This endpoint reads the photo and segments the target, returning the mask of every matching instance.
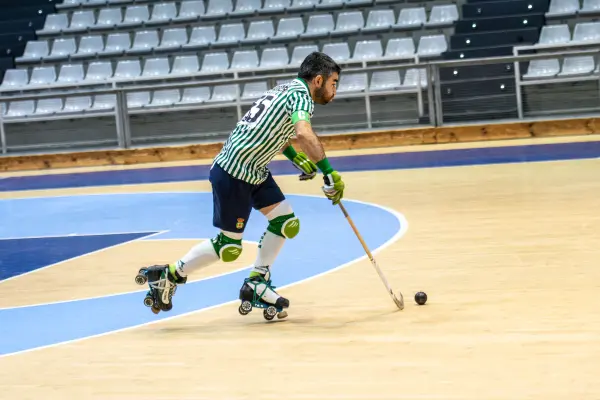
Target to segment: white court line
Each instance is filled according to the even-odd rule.
[[[145,288],[139,290],[106,294],[97,296],[80,298],[75,299],[40,303],[8,307],[0,307],[0,311],[33,307],[66,303],[91,300],[95,299],[112,297],[122,295],[145,292],[149,289]],[[254,265],[248,265],[234,270],[210,276],[192,281],[189,282],[189,284],[212,279],[236,273],[252,267]],[[147,241],[180,240],[191,240],[189,239],[151,239]],[[246,243],[250,243],[258,245],[258,242],[254,241],[242,240]],[[143,237],[132,241],[123,243],[124,244],[138,240],[142,241]],[[193,240],[207,240],[205,239],[190,239]],[[147,237],[154,236],[155,235],[151,235]]]
[[[51,235],[29,236],[7,237],[0,237],[0,241],[8,240],[29,239],[57,238],[62,237],[90,236],[117,235],[134,234],[138,234],[152,232],[157,232],[155,233],[144,237],[150,237],[162,233],[168,232],[168,230],[164,231],[165,230],[160,231],[156,229],[148,229],[150,230],[139,231],[117,232],[110,232],[88,233],[77,233],[63,234]]]
[[[104,251],[105,250],[109,249],[139,240],[144,239],[142,238],[150,237],[168,232],[170,230],[163,230],[146,236],[119,243],[115,245],[110,246],[94,251],[77,256],[67,259],[33,270],[17,275],[10,277],[0,281],[0,285],[5,282],[31,274],[66,262],[74,260]]]
[[[167,321],[202,312],[238,302],[240,300],[233,300],[231,301],[173,316],[128,327],[108,332],[52,344],[0,355],[0,358],[58,346],[82,341],[95,338],[126,331],[141,327],[155,324],[161,322]],[[371,251],[373,255],[386,248],[401,238],[408,231],[408,222],[404,215],[392,209],[378,205],[355,200],[346,199],[345,202],[354,202],[362,204],[369,205],[385,210],[395,216],[400,223],[400,230],[391,238],[379,247]],[[354,263],[367,259],[368,257],[366,254],[339,266],[321,273],[287,285],[280,286],[277,288],[282,289],[300,284],[334,272],[346,267]],[[314,198],[319,196],[310,196]]]

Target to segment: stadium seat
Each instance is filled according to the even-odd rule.
[[[373,10],[369,12],[364,30],[366,32],[373,32],[381,30],[386,30],[390,28],[395,25],[396,18],[393,10],[389,9],[385,10]]]
[[[568,43],[571,39],[571,35],[568,24],[562,24],[560,25],[547,25],[542,27],[538,43],[543,45],[556,44],[561,44]]]
[[[99,13],[96,24],[96,27],[105,27],[103,28],[113,27],[119,25],[123,20],[121,9],[117,8],[102,8]]]
[[[197,87],[193,88],[184,88],[181,99],[179,104],[187,104],[202,103],[210,100],[211,96],[210,89],[209,87]]]
[[[76,53],[71,55],[72,58],[84,58],[92,56],[96,54],[102,53],[104,50],[104,43],[102,35],[96,35],[94,36],[85,36],[81,37],[80,41],[79,46]]]
[[[354,60],[367,60],[377,58],[381,58],[383,55],[383,51],[381,43],[379,40],[369,40],[367,41],[360,41],[356,43],[356,45],[353,57]]]
[[[127,96],[127,107],[135,109],[137,108],[141,108],[148,105],[150,102],[150,91],[143,91],[141,92],[128,92],[126,98]]]
[[[459,19],[458,10],[456,4],[451,4],[447,5],[436,5],[432,7],[429,18],[425,25],[432,27],[438,26],[449,25],[455,21]]]
[[[146,31],[137,31],[135,35],[134,41],[131,49],[127,50],[127,54],[139,54],[151,51],[154,48],[158,47],[159,41],[158,32],[155,30],[150,30]]]
[[[157,48],[159,50],[163,50],[167,49],[172,50],[180,48],[188,43],[188,39],[187,32],[185,28],[171,28],[164,31],[162,36],[161,41]]]
[[[547,17],[553,17],[574,15],[577,13],[580,7],[579,0],[551,0],[549,8],[546,14]]]
[[[188,21],[192,21],[197,19],[201,16],[205,14],[205,8],[203,0],[188,0],[186,1],[182,1],[180,7],[179,12],[176,18],[174,18],[174,21],[179,22]]]
[[[51,14],[47,16],[45,22],[44,26],[42,30],[38,31],[38,34],[58,33],[66,29],[69,25],[68,17],[67,14],[59,13],[61,14]]]
[[[80,112],[91,109],[92,101],[91,96],[72,96],[74,97],[69,97],[65,99],[64,108],[59,112],[68,113],[75,113]]]
[[[396,26],[400,28],[410,28],[419,27],[423,25],[427,22],[427,18],[426,13],[424,7],[414,7],[412,8],[404,8],[400,11],[397,22]]]
[[[144,77],[154,77],[165,76],[169,75],[170,71],[169,60],[165,57],[161,57],[157,58],[149,58],[145,60],[144,67],[142,75]]]
[[[147,21],[150,19],[149,11],[147,5],[141,6],[130,6],[126,8],[124,18],[122,22],[119,25],[123,27],[135,26]]]
[[[96,21],[95,19],[94,12],[89,10],[85,11],[75,11],[72,15],[70,24],[66,31],[73,31],[84,30],[92,27],[96,25]]]
[[[268,90],[266,82],[254,82],[245,84],[242,93],[241,99],[246,100],[254,100],[262,95]]]
[[[386,47],[385,56],[387,58],[410,58],[414,57],[415,53],[415,49],[414,40],[411,38],[395,38],[389,40]]]
[[[62,99],[49,99],[41,99],[37,101],[35,112],[36,115],[42,115],[53,114],[59,112],[63,107]]]
[[[108,110],[116,108],[116,95],[95,95],[93,103],[91,110]]]
[[[230,101],[235,100],[237,95],[236,96],[237,85],[233,84],[234,85],[218,85],[213,88],[213,92],[212,96],[209,101],[213,102],[217,102]]]
[[[175,3],[171,2],[172,3],[160,3],[153,6],[152,15],[149,22],[151,24],[156,24],[161,23],[172,20],[177,17],[177,9]]]
[[[206,10],[206,16],[215,16],[224,15],[233,12],[233,5],[232,0],[209,0],[207,9]]]
[[[267,42],[269,38],[273,37],[275,32],[272,21],[268,20],[269,21],[256,21],[252,22],[249,26],[247,35],[244,41],[246,43],[258,44]]]
[[[594,72],[595,64],[593,56],[573,56],[571,57],[567,57],[563,60],[562,69],[558,76],[584,75]]]
[[[28,41],[25,48],[23,56],[17,57],[16,61],[18,62],[33,61],[40,60],[45,57],[49,54],[49,48],[47,40],[35,40],[33,41]]]
[[[256,69],[259,64],[259,60],[258,55],[256,50],[249,50],[245,51],[238,51],[234,52],[231,65],[231,69],[242,70],[252,69]]]
[[[427,79],[426,70],[422,69],[411,68],[406,71],[402,85],[403,88],[417,88],[419,85],[422,89],[427,87]]]
[[[282,47],[277,48],[270,48],[263,51],[260,63],[260,68],[268,68],[285,67],[289,62],[289,56],[286,48]]]
[[[245,32],[244,25],[240,23],[236,23],[232,24],[225,24],[220,27],[218,42],[221,43],[235,43],[239,42],[245,38]]]
[[[136,78],[141,75],[141,68],[139,60],[120,60],[117,64],[114,75],[114,79],[127,79]]]
[[[196,27],[191,31],[189,42],[182,47],[185,48],[190,48],[200,46],[205,46],[212,43],[216,43],[216,32],[214,26],[208,26],[206,27]]]
[[[227,53],[223,52],[213,52],[205,55],[201,66],[201,71],[204,73],[212,73],[221,71],[229,69],[229,59]]]
[[[308,45],[304,46],[299,46],[295,47],[292,53],[291,61],[290,62],[290,66],[300,66],[302,62],[309,54],[313,52],[318,51],[318,47],[315,45]]]
[[[34,67],[32,70],[29,85],[47,85],[54,84],[56,80],[56,71],[54,67]]]
[[[292,37],[296,37],[304,33],[304,23],[300,17],[293,17],[289,18],[283,18],[279,19],[277,27],[277,32],[274,39],[287,39]]]
[[[317,37],[324,36],[328,36],[329,32],[334,31],[335,26],[332,14],[321,14],[319,15],[310,15],[307,25],[306,30],[301,36],[307,38]]]
[[[35,109],[35,104],[34,100],[26,100],[22,101],[16,101],[9,103],[8,109],[6,113],[6,117],[19,117],[28,116],[33,114]]]
[[[99,61],[95,62],[91,62],[88,66],[85,81],[91,82],[95,82],[104,81],[112,78],[113,74],[113,69],[112,64],[108,61]]]
[[[10,69],[5,72],[4,78],[0,87],[1,89],[12,88],[17,88],[26,86],[29,82],[28,69]]]
[[[372,76],[370,88],[371,91],[396,90],[401,88],[401,80],[399,71],[375,71]]]
[[[102,54],[107,55],[119,55],[123,53],[131,48],[131,39],[128,33],[112,33],[107,36],[106,40],[106,44]]]
[[[424,57],[433,56],[437,56],[447,50],[447,43],[445,35],[427,35],[420,38],[417,52],[419,56]]]
[[[322,52],[328,55],[332,58],[337,62],[347,62],[350,58],[350,50],[348,45],[345,41],[341,43],[330,43],[323,45]]]
[[[366,90],[367,84],[367,73],[351,73],[349,74],[342,74],[340,78],[339,86],[337,90],[338,93],[343,93],[360,92]]]
[[[529,65],[527,69],[527,73],[522,78],[526,79],[545,78],[552,77],[558,74],[560,69],[559,59],[545,59],[543,60],[532,60]]]
[[[179,89],[167,89],[163,90],[158,90],[153,92],[152,96],[152,100],[149,105],[152,106],[171,106],[175,104],[180,102],[181,96]]]
[[[573,42],[581,42],[596,41],[600,41],[600,22],[583,22],[576,25],[573,34]]]
[[[196,73],[200,70],[200,68],[197,56],[193,55],[188,56],[176,56],[173,62],[173,66],[171,72],[172,75],[182,75]]]
[[[65,64],[60,67],[59,77],[58,75],[57,83],[73,83],[80,82],[84,80],[84,70],[82,64]]]

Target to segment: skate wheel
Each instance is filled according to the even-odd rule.
[[[263,313],[265,319],[267,320],[271,320],[276,316],[277,312],[276,308],[272,306],[270,306],[264,310]]]
[[[153,307],[154,305],[154,299],[150,296],[146,296],[144,299],[144,305],[148,307]]]
[[[287,317],[288,315],[287,311],[282,311],[278,313],[277,316],[278,319],[283,319]]]
[[[238,310],[241,315],[247,315],[252,309],[252,304],[248,301],[246,300],[241,303]]]
[[[144,285],[147,281],[147,277],[143,274],[139,273],[135,278],[135,282],[139,285]]]
[[[163,304],[162,307],[162,311],[170,311],[172,309],[173,305],[172,303],[166,303],[168,304]]]
[[[151,309],[151,310],[154,314],[158,314],[160,311],[160,309],[153,306]]]

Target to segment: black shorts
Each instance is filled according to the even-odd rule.
[[[209,180],[212,186],[213,198],[213,225],[222,230],[239,233],[243,232],[248,221],[252,208],[258,210],[279,203],[285,199],[284,195],[270,173],[265,181],[257,186],[233,177],[220,167],[218,164],[214,163],[210,171]]]

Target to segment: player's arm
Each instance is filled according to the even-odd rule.
[[[305,120],[297,120],[294,125],[296,136],[301,148],[306,152],[310,159],[317,161],[315,165],[320,169],[324,176],[324,185],[323,190],[326,195],[334,204],[338,204],[342,197],[345,186],[339,173],[333,169],[328,160],[323,146],[316,134],[315,134],[309,121]]]

